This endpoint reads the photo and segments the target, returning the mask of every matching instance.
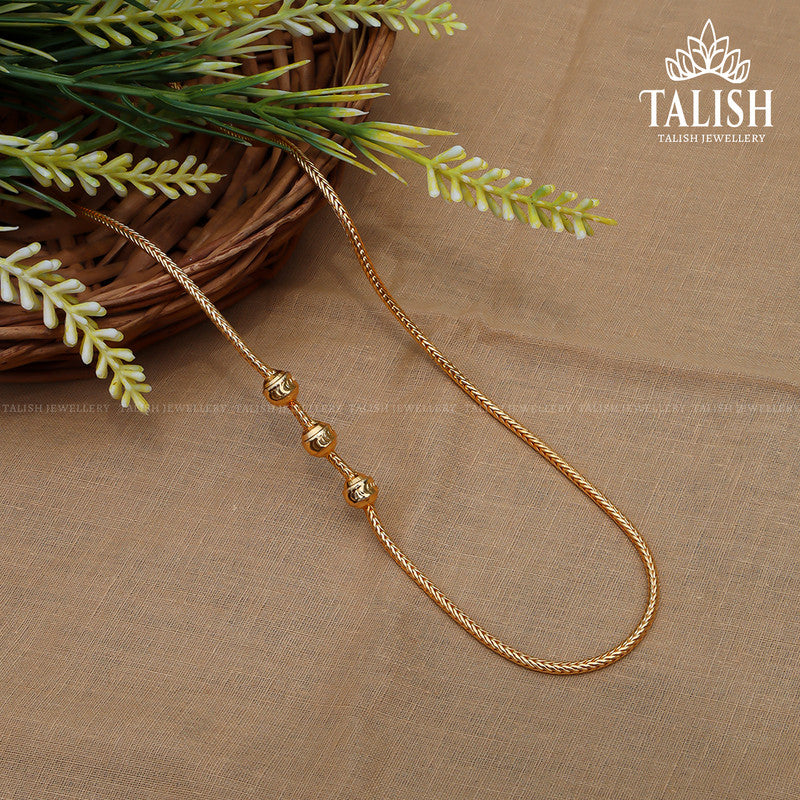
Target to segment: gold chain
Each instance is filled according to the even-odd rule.
[[[640,556],[647,575],[649,595],[645,611],[634,631],[616,647],[598,656],[580,661],[558,662],[535,658],[511,647],[487,631],[460,609],[420,571],[386,533],[374,507],[378,489],[371,477],[357,473],[336,453],[336,434],[329,425],[311,418],[297,401],[298,385],[289,373],[270,368],[257,358],[210,300],[181,268],[153,243],[122,223],[94,210],[73,206],[77,212],[118,232],[152,256],[195,300],[211,320],[247,361],[264,379],[264,395],[274,405],[288,407],[303,428],[302,444],[310,454],[328,459],[345,478],[344,496],[351,506],[363,509],[378,539],[395,562],[433,601],[464,629],[489,649],[520,666],[539,672],[558,674],[586,673],[610,665],[630,652],[645,636],[652,623],[658,603],[658,576],[650,550],[640,533],[618,508],[573,467],[547,445],[475,387],[427,338],[397,303],[376,272],[353,221],[328,180],[296,146],[282,137],[269,137],[274,144],[289,152],[324,196],[339,219],[373,288],[392,313],[447,376],[480,407],[533,449],[590,498],[626,535]],[[235,133],[238,138],[253,144],[261,144],[256,140]]]

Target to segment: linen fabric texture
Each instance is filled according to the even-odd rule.
[[[345,506],[339,473],[303,452],[295,420],[260,397],[260,381],[209,323],[137,354],[155,388],[150,416],[121,413],[98,381],[2,387],[0,597],[0,798],[22,800],[409,798],[796,799],[800,796],[798,519],[800,515],[800,272],[797,253],[800,26],[793,2],[587,2],[540,4],[459,0],[457,8],[470,30],[438,43],[401,33],[385,74],[392,95],[375,103],[374,117],[458,130],[468,154],[603,201],[599,209],[620,222],[584,242],[502,221],[425,196],[425,175],[411,165],[399,165],[411,186],[350,170],[341,191],[382,276],[425,332],[475,383],[580,469],[629,515],[651,545],[662,580],[663,601],[651,632],[634,653],[607,669],[575,678],[526,672],[485,649],[439,611],[387,557],[361,513]],[[379,510],[390,535],[466,611],[509,644],[544,658],[577,659],[611,648],[634,628],[647,598],[641,563],[623,535],[563,477],[469,402],[432,364],[371,292],[333,214],[317,213],[282,274],[227,312],[247,342],[268,364],[293,372],[308,412],[336,428],[341,456],[380,485]],[[746,88],[773,89],[773,124],[760,144],[659,143],[641,89],[674,89],[663,63],[710,19],[752,63]],[[706,76],[681,89],[721,85]]]

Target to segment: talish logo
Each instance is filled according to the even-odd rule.
[[[691,89],[690,96],[675,88],[670,102],[666,89],[645,89],[638,94],[640,103],[650,97],[650,128],[738,128],[744,125],[749,128],[772,127],[772,90],[747,89],[746,93],[741,88],[715,88],[711,90]],[[751,60],[743,60],[740,49],[731,49],[728,35],[718,38],[712,21],[708,18],[699,37],[688,36],[686,49],[677,49],[674,58],[668,56],[665,61],[667,75],[673,82],[682,83],[704,75],[720,78],[730,84],[742,84],[749,78]],[[663,133],[659,134],[659,142],[763,142],[765,133]]]

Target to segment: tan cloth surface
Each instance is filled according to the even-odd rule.
[[[119,413],[98,380],[50,386],[2,387],[0,601],[0,798],[55,798],[292,798],[498,798],[799,798],[800,756],[798,518],[800,514],[800,331],[798,242],[798,19],[795,2],[580,2],[563,4],[459,0],[470,31],[441,43],[401,34],[386,74],[393,94],[374,108],[384,118],[457,129],[470,154],[602,199],[602,208],[622,223],[587,242],[510,225],[424,196],[424,174],[404,166],[411,188],[351,171],[342,191],[387,282],[434,340],[481,386],[595,480],[635,521],[652,545],[663,582],[663,603],[650,635],[633,654],[606,670],[570,679],[526,672],[485,650],[440,612],[389,560],[361,516],[344,505],[337,473],[303,453],[294,419],[265,407],[259,382],[209,324],[139,355],[155,388],[150,417]],[[499,636],[540,657],[579,659],[616,644],[636,623],[646,598],[642,567],[624,537],[561,476],[477,409],[436,370],[370,291],[332,214],[317,215],[281,277],[232,309],[230,318],[265,361],[294,371],[308,409],[337,427],[343,456],[378,479],[382,515],[391,534],[453,598]],[[638,91],[668,87],[663,60],[709,17],[753,65],[746,88],[774,88],[774,125],[761,145],[659,145]],[[73,412],[45,406],[100,403],[105,410]],[[46,407],[14,414],[19,403]]]

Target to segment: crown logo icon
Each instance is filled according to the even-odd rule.
[[[683,81],[706,74],[716,75],[731,83],[742,83],[747,79],[750,68],[750,60],[741,60],[741,50],[729,50],[729,36],[717,38],[712,21],[708,19],[699,37],[687,36],[687,50],[677,49],[674,58],[665,58],[667,74],[674,81]]]

